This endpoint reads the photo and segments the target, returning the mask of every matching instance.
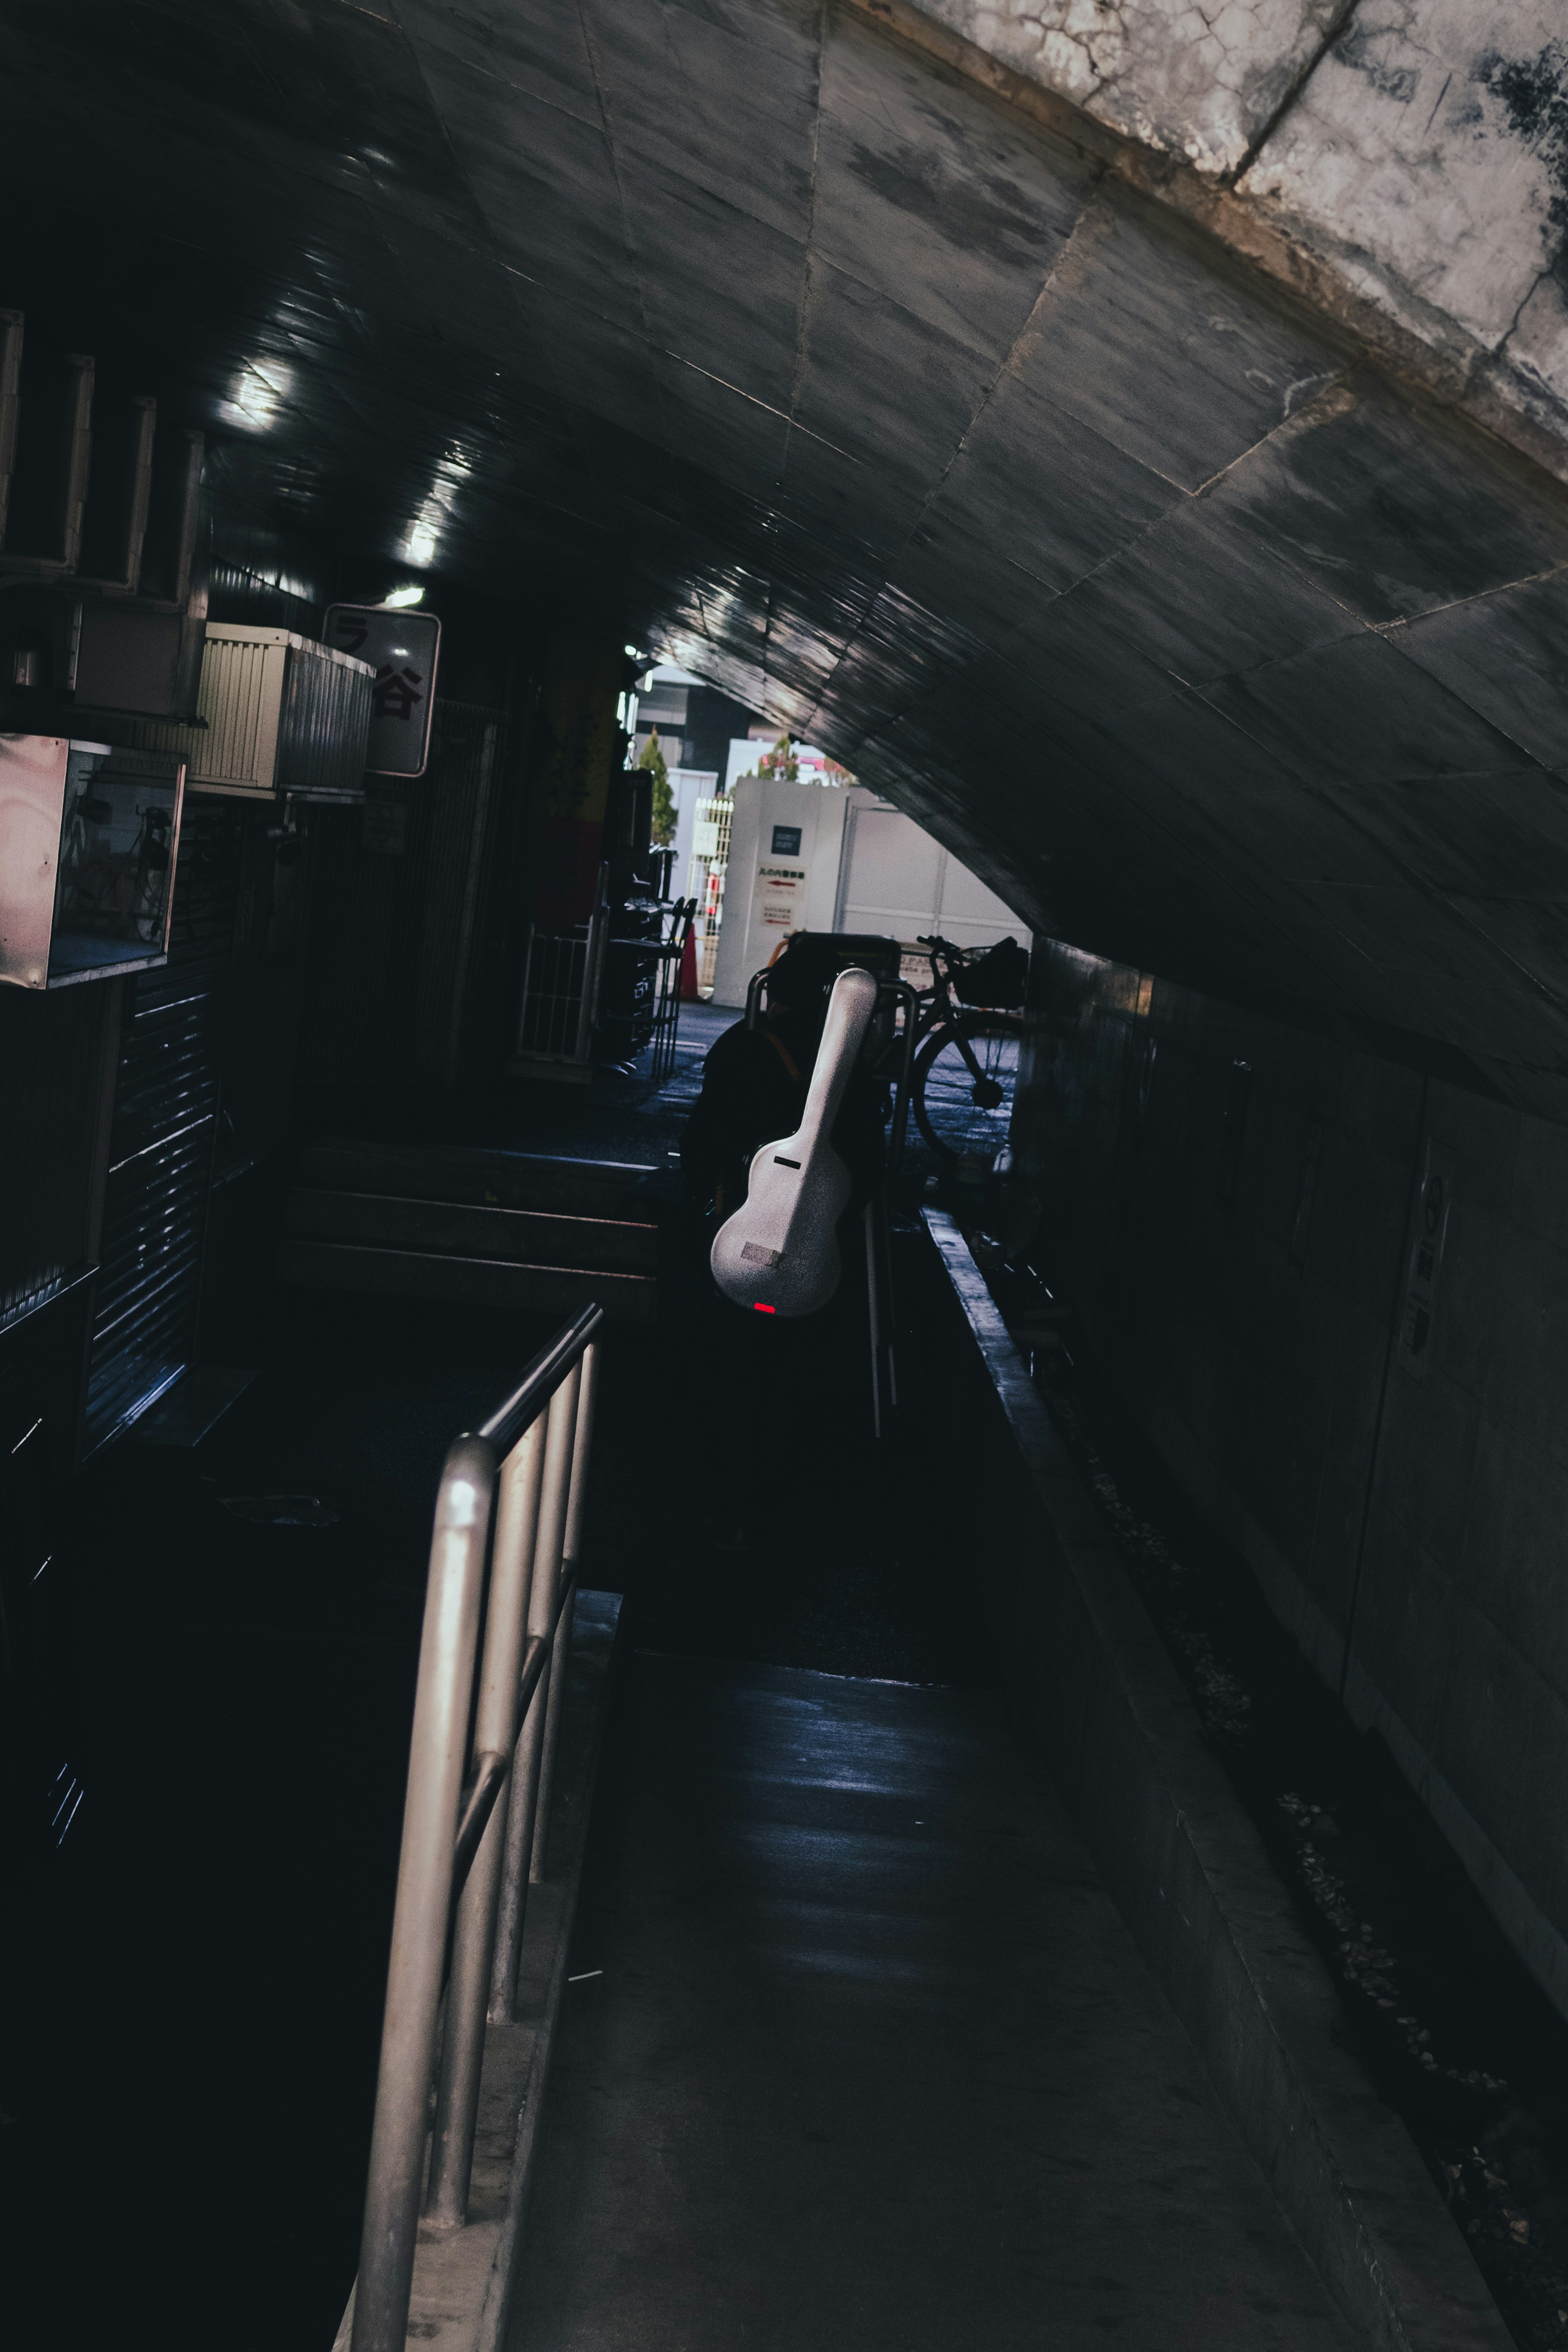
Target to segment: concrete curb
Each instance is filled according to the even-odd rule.
[[[574,1611],[566,1706],[556,1770],[549,1857],[554,1867],[545,1882],[531,1887],[519,1968],[519,2018],[510,2025],[486,2029],[467,2226],[444,2236],[420,2232],[407,2340],[444,2352],[500,2352],[507,2332],[518,2252],[538,2149],[539,2127],[586,1850],[587,1832],[606,1710],[606,1686],[618,1623],[621,1595],[580,1591]],[[354,2301],[351,2293],[332,2351],[350,2352]]]
[[[930,1211],[925,1219],[987,1378],[979,1395],[988,1442],[976,1449],[977,1490],[1016,1512],[1016,1531],[986,1515],[976,1564],[988,1620],[1019,1726],[1044,1753],[1106,1884],[1162,1988],[1197,2047],[1224,2106],[1343,2314],[1366,2342],[1394,2352],[1508,2352],[1513,2341],[1402,2122],[1385,2105],[1341,2040],[1337,1995],[1254,1828],[1204,1737],[1197,1714],[954,1222]]]

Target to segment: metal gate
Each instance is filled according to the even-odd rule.
[[[187,803],[180,851],[169,961],[128,982],[110,1157],[86,1421],[86,1450],[95,1450],[152,1403],[186,1367],[193,1345],[220,1085],[222,1036],[238,905],[242,815],[236,809]]]

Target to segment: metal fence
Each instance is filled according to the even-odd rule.
[[[587,1079],[591,1075],[593,1035],[609,936],[608,867],[601,866],[590,921],[561,933],[546,933],[530,925],[517,1034],[509,1067],[517,1074],[535,1072]]]
[[[421,2210],[438,2231],[465,2223],[486,2023],[512,2020],[528,1882],[541,1877],[564,1675],[551,1667],[566,1654],[581,1538],[602,1310],[591,1306],[532,1361],[516,1391],[476,1433],[455,1439],[438,1487],[419,1664],[384,2022],[351,2341],[352,2352],[404,2352]]]
[[[692,851],[687,888],[696,906],[697,959],[697,991],[700,998],[711,998],[723,913],[724,892],[734,806],[732,798],[722,795],[697,802],[695,813]]]
[[[612,940],[610,945],[643,959],[649,972],[648,1044],[651,1048],[650,1074],[655,1084],[663,1085],[674,1067],[677,1039],[685,950],[696,914],[695,900],[686,898],[659,907],[657,930],[649,940]]]

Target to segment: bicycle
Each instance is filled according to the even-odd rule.
[[[933,934],[917,940],[929,955],[933,985],[918,994],[915,1055],[911,1082],[911,1107],[923,1136],[938,1157],[956,1161],[977,1157],[990,1161],[1007,1140],[1026,1024],[1020,1014],[1006,1008],[1021,1003],[1028,974],[1028,955],[1011,937],[985,949],[967,950]]]

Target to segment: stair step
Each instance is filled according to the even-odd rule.
[[[571,1215],[622,1217],[653,1225],[658,1220],[655,1201],[643,1196],[664,1171],[653,1165],[573,1159],[467,1145],[416,1145],[326,1139],[303,1147],[296,1167],[296,1182],[308,1189],[444,1201]]]
[[[291,1238],[383,1246],[560,1269],[576,1268],[652,1275],[657,1272],[659,1234],[656,1224],[622,1218],[565,1214],[455,1201],[297,1184],[288,1197],[287,1228]]]
[[[596,1302],[612,1320],[650,1321],[656,1316],[658,1286],[653,1276],[428,1253],[413,1250],[287,1237],[279,1244],[277,1270],[282,1283],[444,1303],[485,1306],[568,1317]]]

